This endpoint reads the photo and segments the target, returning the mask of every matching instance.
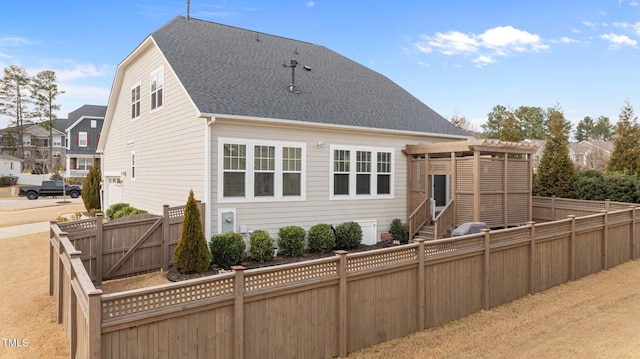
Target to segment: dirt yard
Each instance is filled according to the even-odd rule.
[[[634,261],[594,275],[503,305],[433,329],[424,331],[351,354],[349,358],[539,358],[545,357],[572,358],[640,358],[640,271],[640,261]],[[69,347],[61,326],[56,323],[53,301],[48,295],[48,232],[20,237],[0,239],[0,275],[3,279],[0,294],[0,305],[2,316],[0,320],[0,358],[69,358]],[[55,219],[58,215],[80,211],[77,204],[23,209],[0,208],[0,227],[13,223],[28,223]],[[126,280],[108,282],[103,287],[104,292],[110,292],[165,282],[162,273]],[[13,347],[14,339],[27,346]]]

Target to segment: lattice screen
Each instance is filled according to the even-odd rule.
[[[503,178],[504,160],[500,158],[482,158],[480,161],[480,189],[481,193],[487,192],[504,191]]]

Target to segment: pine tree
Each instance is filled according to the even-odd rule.
[[[528,139],[543,139],[548,127],[544,111],[541,107],[519,106],[513,113],[516,118],[522,133],[522,137]]]
[[[505,119],[502,126],[499,131],[499,139],[502,141],[515,142],[519,142],[523,140],[522,132],[520,127],[513,113],[509,112],[505,112]]]
[[[31,90],[31,94],[35,107],[33,116],[41,119],[39,125],[49,131],[49,141],[48,164],[44,170],[45,172],[52,169],[54,163],[53,154],[53,129],[55,126],[57,118],[55,111],[60,110],[60,104],[55,103],[57,96],[65,92],[58,89],[55,72],[50,70],[45,70],[36,74],[30,84]]]
[[[184,211],[184,218],[182,224],[182,232],[173,256],[173,266],[181,274],[205,273],[210,266],[211,256],[206,239],[202,231],[202,227],[198,207],[192,190],[191,189]]]
[[[632,106],[626,102],[621,111],[616,128],[616,134],[613,142],[614,149],[610,157],[607,172],[618,172],[632,175],[636,175],[640,174],[640,150],[637,148],[640,140],[640,128],[637,122],[637,118],[634,114]]]
[[[4,75],[0,80],[0,114],[8,116],[12,119],[12,125],[16,126],[16,130],[18,138],[17,148],[19,149],[17,156],[24,160],[24,146],[23,142],[24,132],[24,125],[32,122],[28,117],[28,110],[27,106],[30,101],[27,92],[31,79],[25,69],[15,65],[4,68]]]
[[[507,108],[501,105],[496,105],[487,116],[487,121],[480,126],[484,129],[483,136],[489,138],[498,138],[500,129],[503,125],[506,118]]]
[[[580,142],[588,140],[592,138],[595,124],[592,118],[586,115],[577,125],[575,131],[575,137],[577,142]]]
[[[101,171],[100,167],[94,159],[94,163],[91,167],[88,173],[84,184],[82,190],[82,197],[86,210],[90,212],[93,209],[99,210],[101,208],[100,197],[100,191]]]
[[[574,166],[569,156],[569,148],[568,150],[569,139],[570,123],[565,119],[563,114],[557,106],[549,110],[549,132],[546,138],[546,143],[534,182],[534,194],[541,196],[549,196],[568,197],[572,188],[575,172]]]

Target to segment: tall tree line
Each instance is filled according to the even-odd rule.
[[[34,76],[30,76],[24,68],[16,65],[12,65],[4,68],[3,76],[0,80],[0,114],[7,116],[11,119],[11,126],[15,127],[16,140],[12,134],[6,134],[2,140],[9,149],[15,145],[14,156],[17,148],[24,161],[24,133],[25,125],[37,123],[49,132],[49,148],[47,161],[42,171],[47,172],[53,165],[53,131],[57,118],[55,112],[60,110],[60,106],[56,101],[58,96],[65,92],[58,89],[55,71],[45,70],[39,72]]]

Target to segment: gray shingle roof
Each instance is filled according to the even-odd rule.
[[[74,123],[82,117],[93,117],[104,118],[107,110],[107,106],[95,105],[84,105],[79,108],[69,113],[68,117],[69,125]]]
[[[466,135],[441,116],[392,81],[378,73],[322,46],[310,43],[266,34],[205,21],[179,16],[151,34],[201,113],[259,117],[374,128],[400,130],[464,136]],[[292,58],[298,62],[295,72],[296,93],[289,91],[292,69],[283,65],[289,63]]]

